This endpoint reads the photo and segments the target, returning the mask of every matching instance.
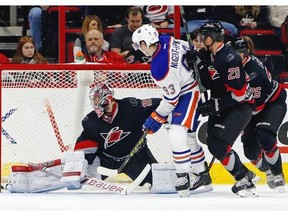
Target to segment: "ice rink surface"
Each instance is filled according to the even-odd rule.
[[[55,192],[36,194],[12,194],[8,192],[4,192],[0,194],[0,211],[9,211],[9,215],[19,215],[20,211],[28,215],[42,215],[38,213],[55,211],[53,215],[58,213],[64,216],[69,215],[83,215],[78,211],[85,211],[98,212],[121,215],[135,215],[135,212],[149,213],[150,212],[162,212],[161,215],[165,215],[174,211],[198,212],[202,215],[234,215],[239,211],[257,212],[256,216],[265,215],[271,216],[273,211],[279,216],[287,215],[288,211],[288,189],[286,185],[286,193],[279,193],[269,189],[267,185],[257,185],[256,190],[260,197],[254,197],[242,198],[235,195],[231,192],[231,185],[213,185],[214,191],[192,195],[188,198],[181,198],[176,194],[151,194],[146,191],[140,191],[127,195],[122,195],[98,191],[68,191],[64,190]]]

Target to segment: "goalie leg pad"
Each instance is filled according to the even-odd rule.
[[[66,155],[65,160],[65,164],[61,179],[62,182],[66,182],[67,184],[67,189],[69,190],[78,189],[82,188],[80,182],[87,176],[88,168],[88,163],[86,159],[85,160],[84,152],[82,151],[78,151],[76,152],[68,152]]]
[[[167,164],[153,163],[152,166],[152,175],[153,177],[152,182],[151,193],[161,194],[168,193],[177,193],[176,189],[175,188],[175,183],[177,179],[175,165],[173,164]],[[198,189],[193,190],[192,191],[190,187],[190,195],[193,194],[208,192],[214,189],[211,185],[203,185],[205,186]]]
[[[174,164],[163,164],[153,163],[152,166],[152,175],[153,177],[152,182],[151,193],[176,193],[176,190],[174,185],[177,178],[175,172],[176,171],[175,166]]]
[[[66,184],[65,182],[60,182],[61,174],[63,169],[63,165],[59,165],[55,166],[49,168],[49,172],[41,169],[37,170],[31,169],[31,165],[20,165],[16,166],[11,166],[11,173],[9,177],[8,183],[6,187],[9,192],[14,193],[34,193],[47,192],[61,189],[65,188]]]

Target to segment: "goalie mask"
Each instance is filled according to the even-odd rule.
[[[159,34],[156,28],[149,24],[146,24],[142,26],[135,30],[132,36],[132,41],[133,41],[132,45],[134,49],[135,50],[139,50],[143,52],[146,56],[150,56],[147,53],[148,50],[151,45],[158,42],[159,40]],[[145,42],[147,47],[146,50],[142,50],[141,47],[141,41],[143,41]]]
[[[114,93],[115,92],[111,89],[105,84],[101,85],[98,85],[91,89],[89,93],[89,97],[91,104],[95,111],[99,119],[105,112],[105,108],[113,101],[114,97],[113,98]]]

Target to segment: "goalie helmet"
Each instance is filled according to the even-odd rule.
[[[225,35],[224,29],[222,25],[219,21],[208,21],[201,26],[199,30],[200,34],[205,38],[202,39],[206,39],[209,35],[214,41],[223,41],[224,39],[224,33]]]
[[[115,92],[111,89],[105,84],[101,85],[97,85],[93,88],[91,89],[89,93],[89,97],[91,104],[95,111],[99,119],[105,112],[105,108],[113,101],[114,97],[113,98],[114,93]]]
[[[145,53],[149,48],[151,45],[159,41],[159,34],[156,28],[149,24],[146,24],[142,26],[135,30],[132,36],[132,41],[133,41],[132,45],[135,51],[136,50],[140,49],[146,56],[146,53]],[[145,50],[141,50],[140,44],[141,41],[143,41],[146,43],[147,47],[147,49]]]

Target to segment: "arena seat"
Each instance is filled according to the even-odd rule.
[[[245,35],[250,37],[254,43],[255,49],[258,50],[267,50],[282,51],[282,45],[280,41],[277,36],[276,32],[272,29],[244,29],[240,31],[239,34],[241,36]]]

